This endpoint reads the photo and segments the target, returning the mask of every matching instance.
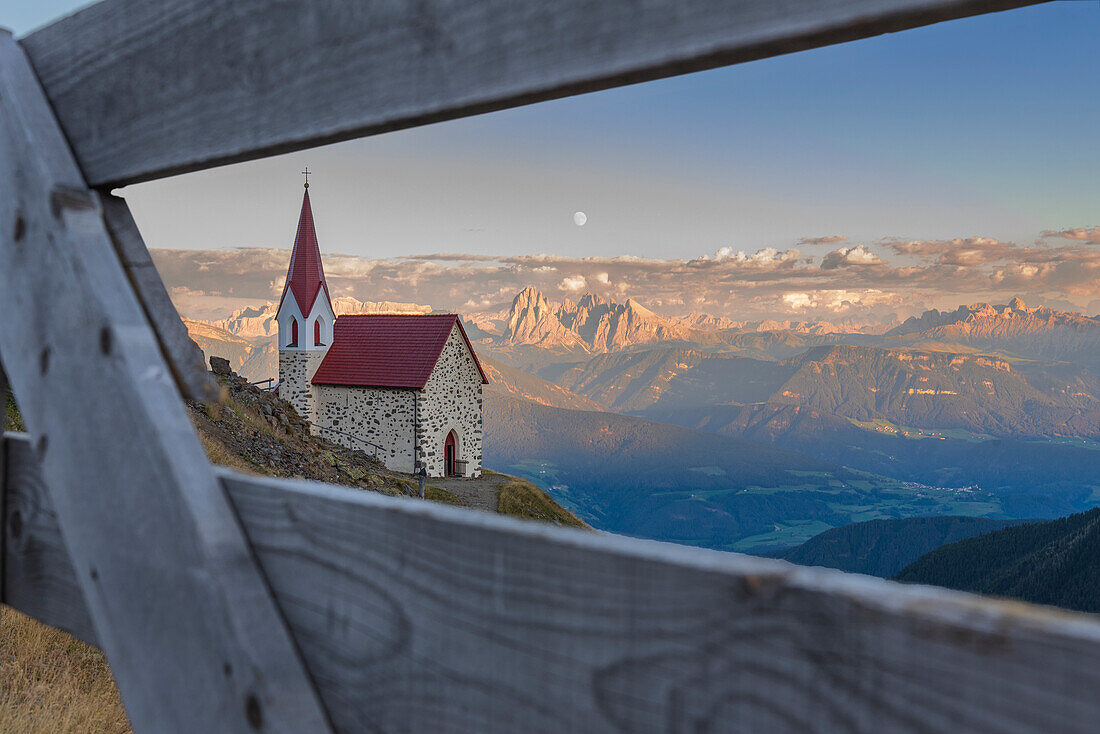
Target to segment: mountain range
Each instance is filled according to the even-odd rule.
[[[691,328],[659,316],[631,298],[621,305],[590,293],[586,294],[576,303],[568,299],[553,305],[541,291],[528,286],[514,297],[501,337],[495,341],[497,346],[532,345],[580,350],[589,353],[613,352],[642,345],[673,342],[715,341],[709,332]]]
[[[729,549],[764,550],[798,544],[818,533],[863,520],[954,514],[1002,519],[1052,517],[1086,509],[1100,501],[1100,379],[1096,367],[1098,319],[1014,301],[1004,306],[975,305],[928,313],[890,329],[846,331],[823,322],[741,322],[697,312],[683,317],[660,316],[632,299],[620,304],[592,294],[556,303],[534,288],[518,292],[506,312],[470,315],[463,320],[491,380],[485,391],[485,465],[529,477],[597,528]],[[253,380],[274,375],[277,369],[272,306],[243,310],[219,323],[188,322],[207,354],[218,353]],[[338,312],[427,312],[424,306],[337,300]],[[1041,359],[1047,348],[1058,357]]]

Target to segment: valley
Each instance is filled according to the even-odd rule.
[[[998,519],[1058,517],[1100,505],[1100,379],[1095,365],[1100,319],[1012,302],[1003,306],[980,304],[946,312],[932,311],[890,329],[844,329],[828,323],[738,322],[697,312],[685,317],[663,317],[632,299],[620,304],[591,294],[555,304],[533,287],[519,291],[505,313],[467,315],[468,330],[491,381],[485,389],[485,465],[527,478],[598,529],[715,548],[759,552],[793,547],[823,532],[868,520],[958,516]],[[251,308],[214,323],[187,322],[193,336],[208,355],[220,351],[247,377],[257,382],[278,372],[271,308]],[[333,306],[340,313],[425,313],[429,307],[409,303],[372,303],[338,297]]]

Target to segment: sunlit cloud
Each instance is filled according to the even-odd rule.
[[[1040,234],[1044,238],[1061,238],[1065,239],[1085,242],[1091,244],[1100,244],[1100,226],[1095,226],[1088,228],[1075,228],[1057,231],[1045,230]]]
[[[797,244],[805,246],[827,244],[835,244],[848,241],[848,237],[841,235],[829,235],[831,236],[808,237],[804,237],[798,240]]]
[[[827,270],[857,265],[870,265],[882,263],[882,259],[876,254],[872,252],[864,245],[841,248],[830,252],[823,258],[822,269]]]
[[[808,257],[796,249],[759,248],[755,250],[724,247],[692,259],[662,259],[628,255],[612,257],[569,257],[546,254],[497,256],[452,253],[373,259],[342,255],[324,256],[331,294],[367,301],[414,302],[466,313],[494,314],[509,308],[513,295],[526,285],[575,298],[587,291],[622,302],[631,297],[669,317],[699,311],[736,320],[789,319],[887,323],[913,315],[928,307],[947,308],[983,300],[1002,304],[1018,294],[1030,303],[1077,303],[1081,309],[1100,298],[1100,250],[1076,235],[1028,247],[983,236],[940,240],[885,240],[836,248],[821,258]],[[224,250],[154,250],[154,258],[167,285],[180,295],[181,311],[208,313],[217,304],[272,301],[280,295],[290,252],[281,249],[243,248]]]
[[[570,276],[565,278],[559,283],[558,288],[562,290],[574,292],[582,290],[586,288],[587,284],[586,277],[578,275],[576,276]]]
[[[885,243],[898,254],[914,256],[927,259],[935,259],[938,263],[948,265],[975,266],[1004,260],[1012,256],[1019,249],[1014,244],[987,237],[971,237],[948,240],[926,240],[892,241]]]

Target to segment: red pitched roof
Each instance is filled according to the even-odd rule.
[[[279,306],[280,311],[288,289],[292,290],[303,316],[309,315],[319,291],[323,288],[327,298],[329,296],[316,236],[310,202],[308,188],[304,195],[297,232],[286,282]]]
[[[312,384],[406,388],[423,388],[438,360],[449,335],[456,323],[485,385],[488,381],[457,315],[453,314],[427,315],[342,315],[335,321],[333,342],[312,380]]]

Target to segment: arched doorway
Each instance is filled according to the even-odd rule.
[[[444,470],[445,476],[455,476],[457,473],[456,469],[457,451],[457,438],[455,433],[452,429],[448,434],[445,441],[444,453],[445,465]]]

